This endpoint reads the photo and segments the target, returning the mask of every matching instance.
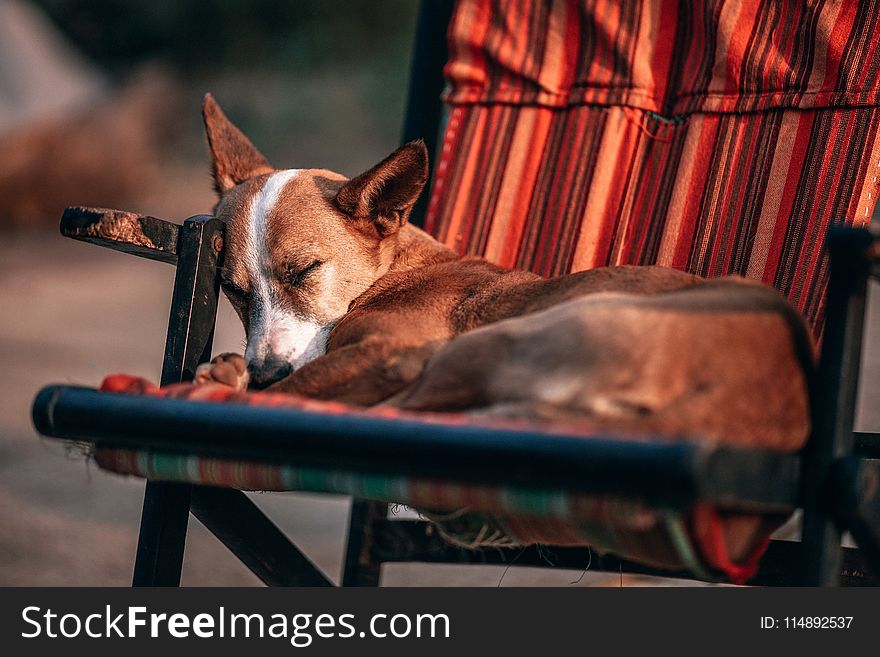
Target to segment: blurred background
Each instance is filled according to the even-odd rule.
[[[126,372],[158,380],[173,276],[173,268],[60,238],[57,228],[62,209],[70,204],[115,207],[175,220],[210,211],[214,201],[200,117],[201,97],[209,90],[276,167],[325,167],[353,176],[383,158],[399,141],[417,6],[415,0],[299,0],[292,2],[269,0],[0,0],[0,423],[0,585],[129,585],[131,575],[144,482],[101,472],[77,452],[36,436],[28,415],[35,390],[48,383],[98,384],[107,373]],[[349,500],[294,494],[266,494],[253,497],[333,580],[339,577]],[[619,585],[618,575],[552,570],[386,565],[382,582],[392,585],[498,585],[539,584]],[[182,576],[184,585],[252,585],[260,583],[193,519]],[[214,351],[242,351],[243,332],[230,306],[222,299]],[[880,380],[880,349],[868,349],[865,389],[875,390]],[[863,399],[860,426],[880,431],[880,407]],[[868,326],[871,346],[878,344],[877,321]],[[627,576],[626,584],[646,583]]]
[[[0,213],[0,226],[22,229],[56,225],[59,210],[70,204],[119,205],[169,218],[205,211],[211,204],[199,110],[203,93],[209,90],[272,161],[286,166],[331,168],[352,175],[380,158],[398,142],[417,3],[410,0],[378,0],[371,2],[244,0],[181,0],[163,3],[146,0],[0,0]]]

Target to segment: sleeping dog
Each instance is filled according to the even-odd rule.
[[[588,418],[674,433],[699,417],[725,415],[724,427],[706,426],[704,432],[718,437],[775,422],[786,426],[782,442],[802,439],[806,432],[806,373],[813,353],[801,320],[777,292],[764,286],[732,278],[712,281],[666,267],[609,267],[547,279],[528,272],[506,269],[480,258],[459,255],[406,221],[427,180],[427,154],[423,142],[408,143],[368,171],[351,179],[323,169],[274,169],[208,94],[202,109],[219,200],[214,213],[227,224],[221,285],[246,328],[246,355],[223,354],[197,370],[197,383],[215,382],[367,405],[386,403],[413,409],[456,410],[515,415]]]

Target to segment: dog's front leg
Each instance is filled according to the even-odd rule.
[[[393,347],[379,339],[369,339],[335,349],[302,367],[288,377],[270,386],[269,391],[299,394],[325,400],[331,400],[366,406],[374,405],[405,388],[420,376],[426,362],[443,341],[436,341],[425,344]]]

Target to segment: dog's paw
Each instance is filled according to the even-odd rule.
[[[217,356],[208,363],[204,363],[198,366],[195,373],[195,383],[200,385],[210,383],[217,383],[229,386],[239,391],[245,391],[248,385],[249,378],[245,359],[240,355],[232,353],[225,353]]]

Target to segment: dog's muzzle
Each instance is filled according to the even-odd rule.
[[[247,369],[249,376],[249,387],[253,389],[263,389],[274,383],[283,379],[290,375],[293,370],[292,365],[288,362],[280,360],[269,359],[259,362],[247,362]]]

